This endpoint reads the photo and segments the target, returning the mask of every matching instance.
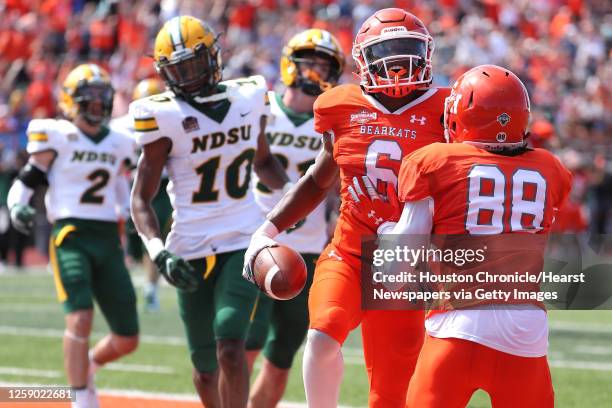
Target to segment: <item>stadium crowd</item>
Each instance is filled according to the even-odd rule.
[[[612,230],[608,214],[612,205],[612,97],[612,11],[607,0],[437,0],[157,0],[111,1],[61,0],[0,0],[0,187],[0,233],[0,256],[6,260],[6,245],[23,246],[23,239],[9,229],[5,203],[11,180],[24,162],[25,130],[30,119],[56,116],[57,85],[68,71],[82,61],[99,63],[111,72],[116,91],[114,116],[125,115],[135,84],[142,79],[156,75],[150,55],[152,40],[164,21],[179,14],[190,14],[209,22],[220,36],[226,79],[261,73],[272,89],[278,82],[278,66],[282,45],[295,33],[311,27],[324,28],[336,35],[346,54],[350,55],[355,31],[367,17],[380,8],[401,7],[422,18],[435,40],[434,65],[435,84],[448,86],[462,73],[475,65],[491,63],[507,67],[517,74],[528,87],[532,103],[531,144],[552,148],[575,174],[572,202],[557,230],[573,232],[590,228],[593,232],[604,233]],[[356,81],[352,62],[348,61],[342,82]]]

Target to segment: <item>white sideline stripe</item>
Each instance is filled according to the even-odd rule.
[[[33,377],[56,378],[62,378],[62,372],[55,370],[49,370],[31,369],[16,367],[10,367],[0,366],[0,374],[16,376],[29,376]]]
[[[104,366],[103,369],[107,369],[112,371],[133,372],[145,373],[164,374],[175,374],[176,372],[172,367],[166,366],[145,365],[141,364],[110,363]]]
[[[583,324],[579,324],[570,322],[549,322],[549,329],[553,331],[556,330],[561,330],[578,332],[587,333],[612,334],[612,325],[589,324],[587,323]]]
[[[608,371],[612,371],[612,363],[588,362],[584,361],[564,360],[553,360],[548,363],[552,367],[561,368],[565,368],[583,370]]]
[[[0,326],[0,335],[10,335],[30,337],[59,338],[63,338],[64,331],[56,329],[43,329],[27,327],[9,326]],[[183,337],[165,336],[140,335],[140,340],[142,343],[162,345],[182,346],[186,346],[186,341]],[[108,333],[100,333],[96,332],[92,333],[92,337],[103,337]]]
[[[575,347],[574,346],[574,351],[578,353],[597,355],[612,355],[612,347],[608,346],[589,346],[579,345]]]
[[[148,399],[176,401],[199,402],[198,398],[192,394],[164,393],[154,393],[136,390],[103,389],[98,389],[99,395],[118,397]],[[0,386],[5,387],[39,386],[49,386],[49,384],[32,384],[26,383],[4,382],[0,381]],[[307,408],[305,403],[282,401],[278,406],[278,408]],[[340,406],[337,408],[355,408],[348,406]],[[57,386],[62,386],[62,384],[53,384]]]
[[[63,338],[64,330],[54,329],[43,329],[37,328],[0,325],[0,335],[9,335],[29,337],[50,338]],[[169,336],[140,335],[140,343],[161,345],[186,346],[186,341],[183,337]],[[363,353],[361,348],[344,346],[342,350],[345,357],[362,357]],[[107,333],[92,333],[92,337],[103,337]]]

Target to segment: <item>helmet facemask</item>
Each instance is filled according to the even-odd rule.
[[[158,71],[171,89],[177,94],[188,99],[208,96],[213,93],[217,85],[221,80],[222,65],[220,51],[215,42],[209,49],[203,44],[196,45],[194,49],[184,48],[173,52],[169,60],[162,56],[156,65]]]
[[[114,91],[111,85],[105,82],[89,82],[83,81],[83,83],[78,85],[72,97],[77,107],[77,114],[85,119],[86,122],[93,126],[105,125],[110,119],[112,112],[114,96]]]
[[[323,52],[307,50],[295,53],[291,60],[295,65],[297,72],[297,77],[293,85],[294,86],[301,89],[305,94],[312,96],[317,96],[331,88],[337,83],[341,74],[339,65],[336,59]],[[326,60],[326,62],[317,61],[316,57]],[[324,73],[323,77],[320,72]],[[314,67],[318,66],[318,70]]]
[[[429,36],[418,33],[405,33],[379,37],[354,47],[353,53],[358,65],[362,80],[361,84],[368,93],[381,92],[392,97],[402,97],[416,89],[425,88],[431,84],[433,77],[432,73],[431,56],[433,49],[433,42]]]

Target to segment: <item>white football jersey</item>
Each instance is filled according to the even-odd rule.
[[[322,146],[321,135],[314,130],[313,114],[297,114],[288,109],[283,103],[280,95],[269,91],[268,96],[270,103],[268,121],[266,128],[266,133],[271,151],[279,160],[286,170],[288,176],[293,183],[297,182],[314,162]],[[281,234],[275,238],[278,242],[287,245],[301,253],[320,253],[327,240],[325,213],[325,202],[321,204],[307,216],[304,221],[297,224],[295,228]],[[282,198],[281,190],[272,191],[260,183],[258,177],[254,173],[252,187],[255,194],[255,198],[263,213],[267,214]]]
[[[47,215],[50,222],[65,218],[74,218],[117,222],[118,218],[116,183],[125,182],[120,171],[124,162],[135,162],[135,142],[129,136],[114,129],[110,129],[105,137],[96,142],[84,134],[72,123],[66,120],[44,119],[35,119],[30,122],[27,130],[28,136],[27,152],[31,154],[51,150],[55,151],[57,155],[47,174],[49,185],[45,198]]]
[[[166,241],[167,249],[188,260],[230,251],[247,248],[252,234],[263,221],[263,217],[255,202],[250,187],[251,170],[261,126],[261,118],[266,112],[265,100],[266,86],[265,79],[259,75],[247,78],[222,82],[225,97],[212,104],[213,111],[209,110],[205,113],[169,92],[134,101],[130,106],[130,114],[134,118],[137,143],[144,145],[165,137],[171,139],[172,145],[166,165],[170,181],[167,188],[173,209],[173,225]]]

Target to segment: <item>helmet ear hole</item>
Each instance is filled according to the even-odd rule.
[[[456,130],[456,126],[457,128],[456,121],[452,121],[454,122],[451,122],[450,128],[454,133]]]

